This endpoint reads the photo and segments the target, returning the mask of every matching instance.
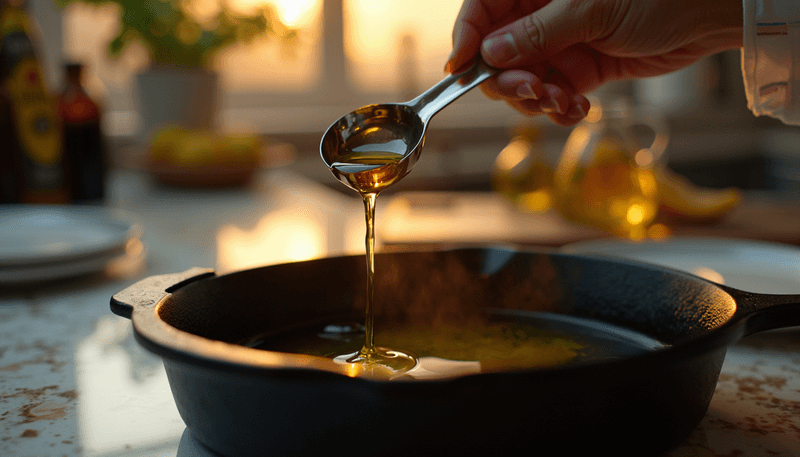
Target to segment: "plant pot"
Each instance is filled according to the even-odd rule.
[[[155,129],[166,124],[176,124],[187,128],[211,130],[215,127],[219,108],[219,78],[216,73],[208,71],[173,67],[169,68],[150,68],[136,77],[137,84],[139,111],[141,123],[140,134],[141,141],[147,141]]]

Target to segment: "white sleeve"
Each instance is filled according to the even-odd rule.
[[[749,109],[757,116],[766,115],[777,118],[787,124],[800,125],[800,0],[743,0],[744,14],[744,30],[742,54],[742,68]]]

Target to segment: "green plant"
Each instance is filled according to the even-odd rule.
[[[296,31],[283,25],[269,7],[264,6],[248,14],[239,13],[231,9],[225,0],[221,0],[218,12],[209,18],[201,18],[194,10],[194,0],[55,0],[56,5],[63,7],[77,3],[93,5],[115,4],[119,7],[120,27],[118,33],[108,44],[108,55],[113,59],[118,58],[130,43],[139,41],[149,49],[152,64],[159,66],[176,66],[199,69],[208,67],[218,50],[240,43],[248,43],[263,35],[279,38],[288,44],[296,38]]]

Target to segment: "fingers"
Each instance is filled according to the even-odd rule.
[[[537,74],[550,75],[546,82],[567,88],[573,93],[588,93],[605,83],[619,78],[619,63],[622,59],[608,56],[595,50],[583,42],[569,47],[554,55],[545,62],[532,66],[538,68],[544,65],[548,71],[543,73],[536,69]]]
[[[517,0],[464,0],[454,25],[452,36],[453,49],[449,57],[445,68],[447,72],[455,73],[462,69],[479,52],[481,41],[493,31],[531,13],[551,0],[528,0],[522,3]]]
[[[571,93],[554,84],[544,84],[534,75],[535,84],[531,84],[526,81],[510,84],[499,78],[495,81],[490,80],[481,87],[490,99],[505,100],[510,103],[523,102],[519,106],[526,111],[535,110],[532,114],[553,113],[565,114],[570,106],[570,99]]]
[[[542,112],[548,114],[566,114],[570,104],[571,93],[569,93],[564,89],[553,84],[545,84],[546,96],[539,100],[539,106]]]
[[[453,31],[453,48],[446,64],[445,71],[449,73],[456,73],[462,69],[479,51],[481,36],[477,30],[472,24],[463,22],[457,22]]]
[[[512,107],[521,112],[529,115],[548,114],[553,120],[561,125],[572,125],[585,117],[589,107],[589,102],[584,96],[575,94],[569,82],[565,77],[546,65],[536,65],[533,71],[513,70],[505,71],[490,79],[480,86],[482,90],[490,99],[507,101]]]
[[[484,4],[483,0],[464,0],[454,25],[452,36],[453,49],[449,57],[445,70],[452,73],[459,70],[478,53],[482,38],[491,31],[493,13],[492,9],[500,7],[504,10],[508,10],[513,6],[513,2],[505,0],[498,2]]]
[[[612,78],[615,72],[611,69],[601,70],[600,61],[606,57],[584,44],[576,44],[565,49],[550,58],[548,62],[556,71],[560,78],[563,77],[574,91],[580,93],[588,93]]]
[[[566,0],[553,0],[541,8],[489,34],[482,42],[481,53],[485,61],[490,65],[500,68],[512,68],[545,60],[571,45],[586,41],[593,34],[592,29],[596,27],[590,21],[591,14],[587,14],[596,2],[578,2]]]
[[[545,88],[542,80],[535,74],[527,71],[519,70],[510,70],[501,73],[495,77],[488,80],[480,87],[489,98],[496,99],[531,99],[538,100],[545,95]]]
[[[508,101],[508,104],[516,110],[523,114],[532,116],[542,114],[547,114],[550,119],[558,125],[567,126],[571,126],[576,124],[586,117],[590,107],[589,101],[581,95],[576,94],[569,97],[569,108],[565,114],[554,111],[545,112],[541,107],[539,102],[534,100],[518,100]]]
[[[589,108],[589,101],[581,95],[576,95],[569,78],[553,73],[553,68],[546,62],[547,58],[591,35],[590,27],[580,24],[588,20],[579,14],[595,2],[578,2],[567,0],[529,0],[523,3],[516,0],[465,0],[453,30],[453,50],[448,60],[446,71],[457,72],[462,70],[479,51],[489,64],[500,68],[523,68],[527,70],[508,70],[490,79],[480,87],[489,98],[505,100],[516,109],[526,114],[548,114],[553,121],[561,125],[572,125],[584,118]],[[567,65],[572,73],[579,70],[580,63],[573,68]],[[591,84],[580,80],[582,86]]]

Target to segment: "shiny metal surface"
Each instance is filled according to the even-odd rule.
[[[330,167],[345,151],[344,146],[349,138],[367,128],[378,125],[384,128],[388,125],[396,126],[391,134],[395,138],[401,139],[408,146],[403,159],[409,171],[418,159],[423,146],[425,133],[428,123],[435,114],[461,96],[487,79],[498,71],[479,59],[472,67],[461,73],[450,75],[411,101],[399,104],[378,104],[365,106],[345,115],[330,126],[323,136],[320,145],[320,151],[323,161]],[[379,137],[377,141],[383,142],[387,141],[385,137]]]

